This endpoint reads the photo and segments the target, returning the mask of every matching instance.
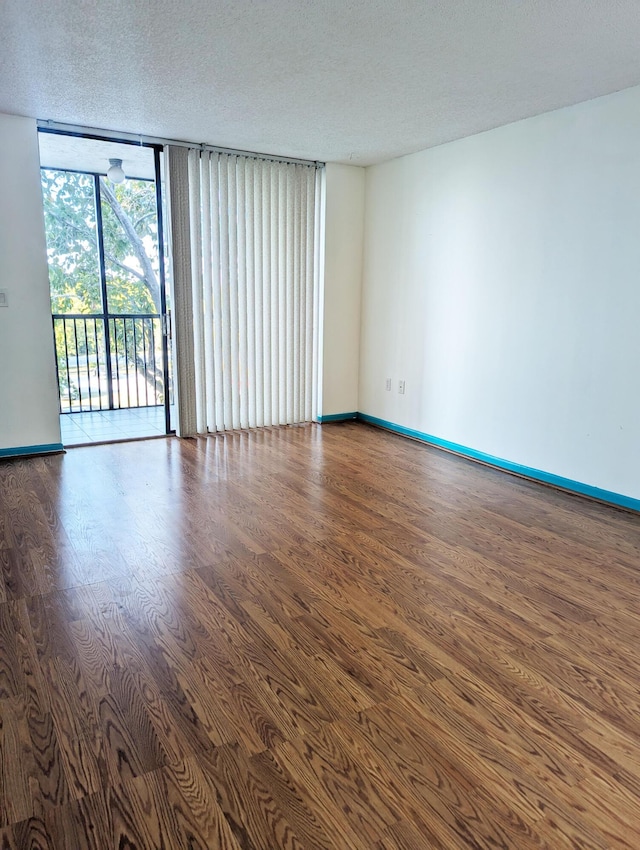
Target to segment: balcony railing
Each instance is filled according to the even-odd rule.
[[[114,315],[91,316],[79,314],[71,315],[53,314],[53,322],[61,413],[68,413],[113,409],[147,407],[164,404],[166,391],[164,377],[162,319],[158,314]]]

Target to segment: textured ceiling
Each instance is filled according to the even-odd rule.
[[[2,0],[0,7],[0,111],[91,126],[307,158],[370,164],[640,83],[640,0],[301,0],[45,0]]]

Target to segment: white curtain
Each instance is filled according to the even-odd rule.
[[[173,257],[179,432],[183,435],[311,421],[317,418],[318,360],[320,170],[312,165],[283,163],[250,157],[190,149],[173,155],[168,149],[169,197],[181,203],[188,185],[188,223],[183,211],[179,223],[171,210]],[[189,261],[177,262],[176,251],[189,251]],[[191,322],[180,321],[180,316],[190,315]]]

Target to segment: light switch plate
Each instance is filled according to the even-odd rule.
[[[8,307],[8,291],[5,289],[0,289],[0,307]]]

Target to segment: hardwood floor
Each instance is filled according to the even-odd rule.
[[[536,485],[358,423],[273,429],[186,441],[168,440],[73,449],[67,455],[0,463],[0,848],[277,850],[450,850],[454,848],[640,848],[640,517]]]

